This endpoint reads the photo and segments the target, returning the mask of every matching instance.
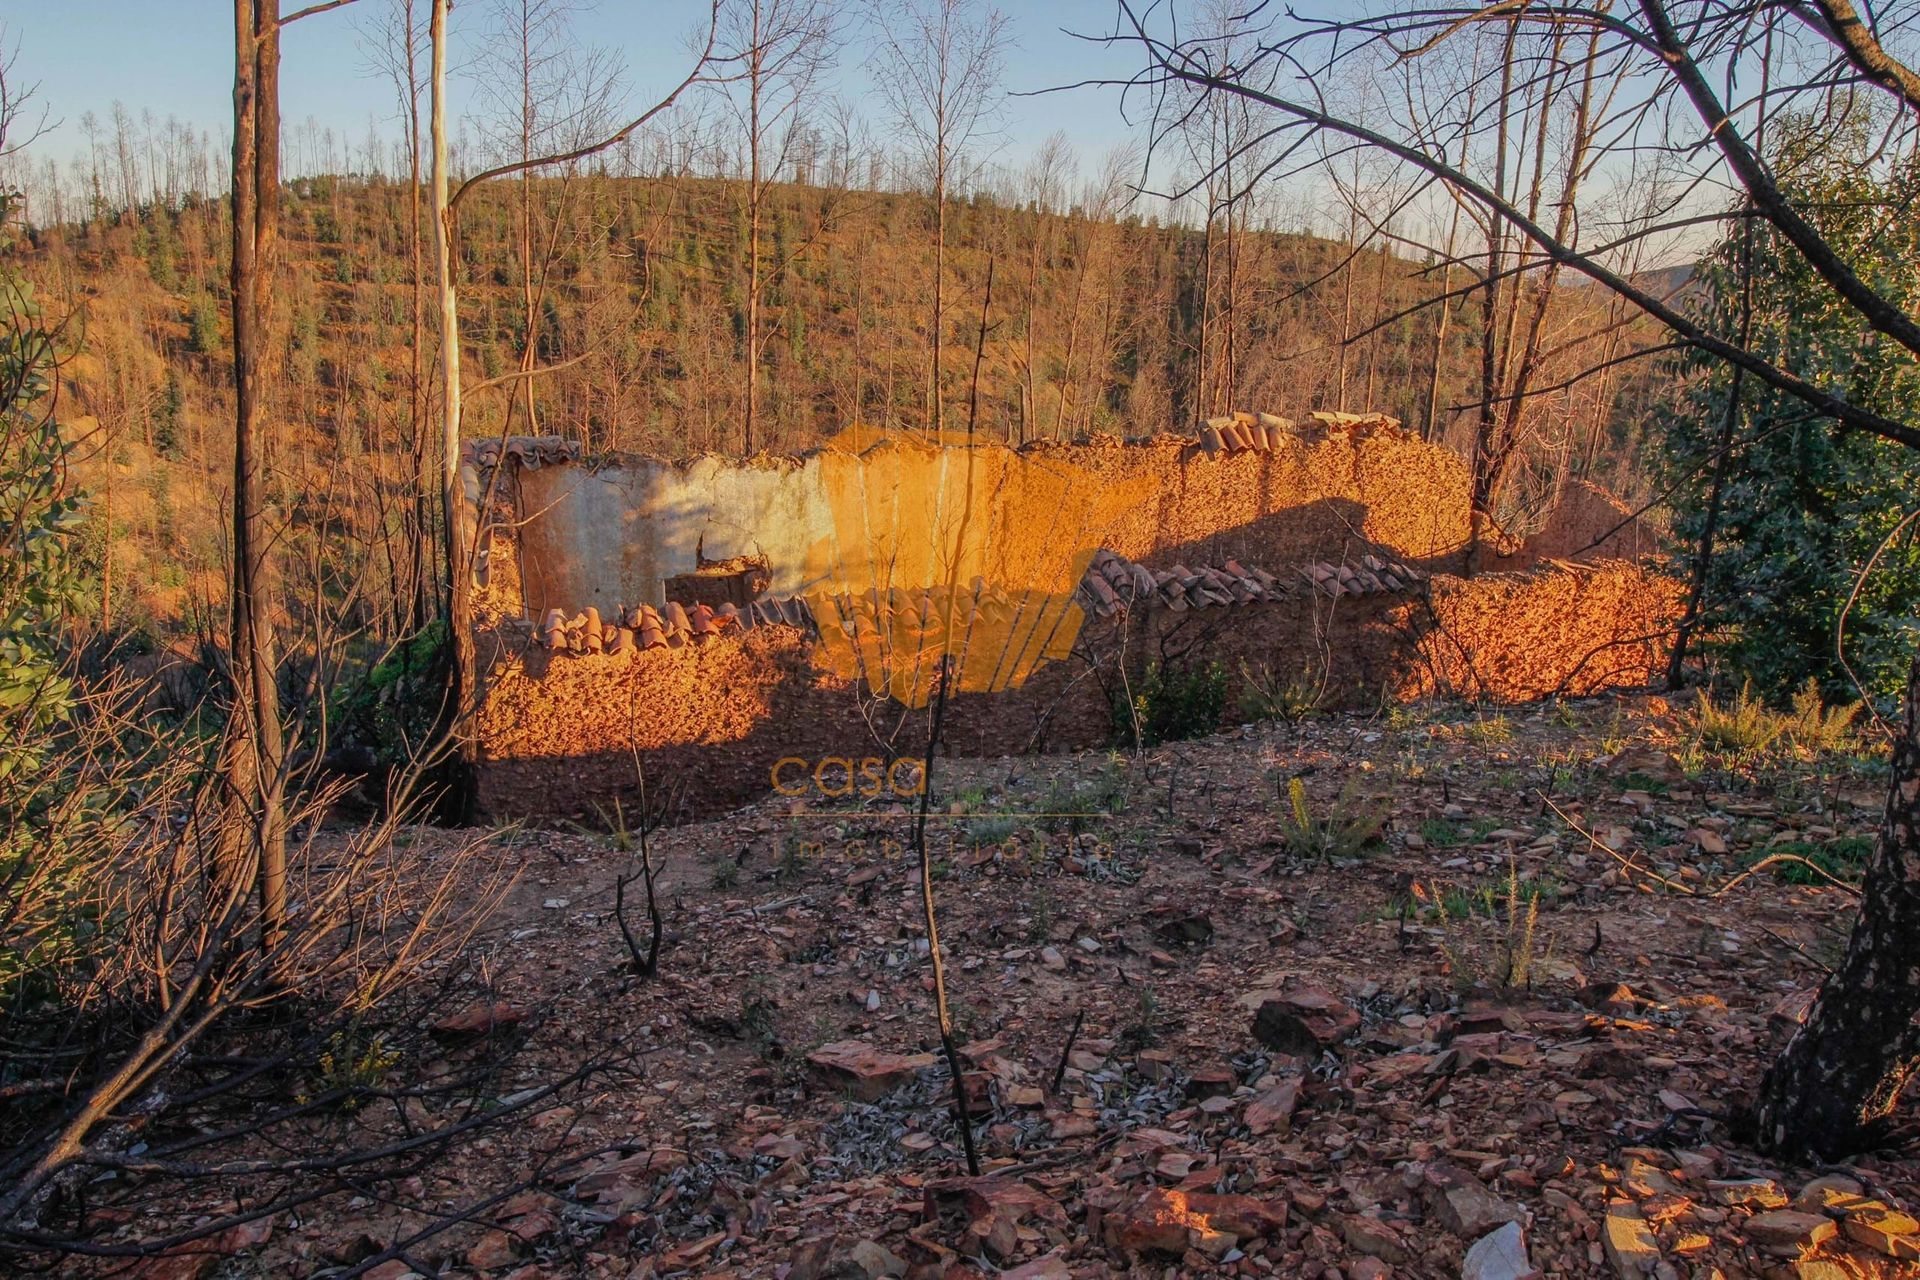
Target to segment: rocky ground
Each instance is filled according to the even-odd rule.
[[[1832,1168],[1782,1167],[1742,1144],[1736,1113],[1844,943],[1854,901],[1848,888],[1882,805],[1885,764],[1868,752],[1774,749],[1741,759],[1703,750],[1687,707],[1630,697],[1491,714],[1443,709],[1265,725],[1136,754],[939,763],[934,876],[952,1008],[984,1176],[967,1178],[936,1033],[918,875],[899,805],[775,799],[724,819],[655,833],[668,935],[657,978],[636,976],[613,911],[616,878],[636,868],[624,841],[585,832],[501,832],[490,844],[520,879],[480,946],[492,988],[443,1026],[446,1061],[405,1064],[429,1076],[503,1036],[519,1047],[500,1095],[535,1087],[594,1052],[628,1061],[413,1179],[255,1228],[225,1259],[163,1260],[204,1274],[345,1274],[438,1213],[503,1187],[484,1212],[365,1275],[778,1277],[1394,1276],[1851,1277],[1920,1274],[1920,1158],[1887,1150]],[[626,916],[644,943],[633,885]]]

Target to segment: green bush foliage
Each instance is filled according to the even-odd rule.
[[[1111,714],[1118,739],[1142,747],[1207,735],[1217,729],[1227,704],[1229,677],[1224,665],[1216,662],[1201,666],[1150,664],[1128,697],[1125,689],[1115,692]]]
[[[1858,696],[1836,657],[1835,636],[1856,576],[1904,517],[1920,487],[1920,452],[1810,416],[1802,403],[1749,377],[1744,379],[1702,616],[1707,646],[1772,704],[1781,705],[1811,675],[1830,699]],[[1752,289],[1752,348],[1805,380],[1894,418],[1907,418],[1920,394],[1920,361],[1882,339],[1762,220],[1747,234],[1738,228],[1701,263],[1695,284],[1703,319],[1719,333],[1738,336],[1744,288]],[[1829,125],[1783,122],[1783,141],[1769,158],[1788,196],[1864,280],[1911,313],[1920,312],[1920,223],[1907,212],[1920,190],[1920,165],[1910,159],[1891,169],[1873,164],[1866,127],[1837,138]],[[1676,483],[1675,531],[1683,545],[1696,547],[1707,518],[1717,449],[1733,377],[1728,365],[1692,352],[1673,362],[1681,388],[1657,432],[1664,469]],[[1891,697],[1900,688],[1920,606],[1920,541],[1910,531],[1888,544],[1846,615],[1845,654],[1871,697]]]
[[[445,712],[451,654],[449,648],[450,633],[445,618],[436,618],[414,635],[398,643],[369,669],[362,680],[337,687],[331,705],[332,730],[339,743],[365,748],[381,766],[402,767],[415,759],[436,736]]]
[[[86,588],[81,539],[85,518],[83,500],[68,484],[69,447],[47,407],[54,371],[54,340],[28,285],[8,266],[0,266],[0,1007],[17,1008],[15,1000],[38,989],[51,968],[71,962],[94,924],[80,905],[87,897],[85,859],[75,854],[68,833],[73,823],[88,821],[95,806],[86,781],[54,762],[63,732],[76,712],[78,694],[69,678],[63,648],[68,617],[77,609]],[[6,201],[0,197],[0,225],[7,216]]]

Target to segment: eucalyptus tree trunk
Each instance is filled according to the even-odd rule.
[[[1754,1112],[1758,1142],[1789,1156],[1838,1156],[1874,1145],[1905,1087],[1920,1067],[1920,889],[1920,655],[1910,668],[1905,698],[1904,721],[1893,748],[1889,795],[1878,844],[1864,883],[1861,907],[1844,959],[1825,982],[1806,1019],[1763,1078]]]
[[[461,513],[460,465],[462,405],[457,295],[452,263],[452,222],[446,128],[446,19],[452,0],[432,0],[430,23],[431,66],[430,131],[431,165],[431,206],[439,318],[440,373],[443,386],[441,428],[441,489],[446,542],[449,642],[452,661],[450,726],[454,741],[456,774],[460,774],[449,809],[463,812],[470,798],[464,767],[469,760],[468,721],[473,698],[474,656],[470,603],[473,559],[469,528]]]
[[[236,58],[232,165],[231,274],[235,416],[232,506],[233,533],[230,640],[234,702],[223,752],[222,777],[228,813],[242,818],[232,823],[222,848],[230,869],[250,862],[259,888],[262,945],[271,949],[284,926],[287,881],[283,781],[284,742],[278,702],[272,627],[265,598],[269,536],[264,521],[261,382],[277,242],[279,117],[278,110],[279,17],[274,0],[235,0]]]

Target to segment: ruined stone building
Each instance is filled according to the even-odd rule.
[[[828,446],[794,457],[584,460],[566,441],[523,438],[470,444],[464,464],[469,518],[478,522],[479,802],[487,817],[602,816],[637,801],[641,778],[691,812],[715,812],[765,793],[781,758],[908,756],[923,750],[936,672],[949,671],[944,750],[968,756],[1083,748],[1126,738],[1128,701],[1150,671],[1220,666],[1233,689],[1223,723],[1282,688],[1332,707],[1445,694],[1507,702],[1645,683],[1660,666],[1678,588],[1648,563],[1648,535],[1603,493],[1576,486],[1538,535],[1500,555],[1481,548],[1469,576],[1468,472],[1456,456],[1374,416],[1315,414],[1305,423],[1241,414],[1185,436],[1006,445],[850,430]]]

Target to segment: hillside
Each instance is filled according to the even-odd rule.
[[[964,421],[977,376],[978,428],[1012,440],[1180,429],[1230,407],[1379,409],[1423,425],[1432,398],[1441,434],[1476,393],[1475,305],[1456,304],[1435,373],[1437,311],[1370,325],[1439,290],[1439,279],[1400,257],[1295,233],[1192,228],[1075,209],[1003,206],[981,196],[949,207],[939,397],[948,425]],[[741,184],[714,179],[583,176],[481,186],[464,206],[458,246],[469,435],[535,431],[575,437],[592,453],[626,449],[676,456],[744,448],[748,226]],[[64,417],[91,444],[82,479],[95,492],[106,621],[164,632],[193,625],[216,594],[229,381],[224,204],[191,200],[34,232],[29,271],[76,322]],[[270,386],[276,495],[293,526],[289,547],[323,524],[350,530],[311,571],[360,585],[360,621],[391,634],[416,588],[415,530],[435,519],[414,478],[431,473],[432,319],[416,344],[416,267],[430,274],[428,245],[416,260],[406,184],[342,177],[297,180],[284,190],[283,263]],[[931,202],[919,196],[781,185],[762,216],[762,349],[756,449],[804,449],[852,420],[920,425],[930,420],[927,380],[933,265]],[[1603,377],[1546,405],[1554,446],[1579,470],[1618,468],[1617,382]],[[528,354],[551,374],[499,383]],[[1522,476],[1515,499],[1522,507],[1543,478]],[[1574,370],[1592,362],[1577,344],[1563,356]],[[975,360],[991,268],[986,338]]]

